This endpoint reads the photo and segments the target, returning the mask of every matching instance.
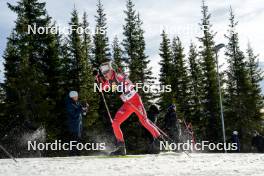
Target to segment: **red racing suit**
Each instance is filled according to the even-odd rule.
[[[99,79],[102,84],[102,90],[106,90],[107,86],[108,88],[114,85],[116,86],[121,85],[122,89],[120,97],[124,103],[119,109],[115,115],[114,119],[113,120],[112,125],[115,136],[118,142],[119,141],[124,142],[122,131],[121,132],[120,126],[132,113],[136,113],[138,117],[141,124],[151,133],[154,138],[159,138],[160,134],[157,128],[156,128],[152,125],[147,117],[147,115],[143,104],[141,98],[138,93],[134,90],[134,86],[130,80],[129,80],[127,75],[121,74],[119,74],[114,71],[112,72],[114,72],[112,77],[111,80],[107,80]]]

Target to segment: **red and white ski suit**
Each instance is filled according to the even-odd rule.
[[[115,115],[115,116],[112,123],[113,130],[117,140],[123,142],[124,142],[122,131],[121,132],[120,126],[132,113],[136,113],[138,117],[141,124],[151,133],[154,138],[158,138],[160,135],[159,131],[152,125],[147,117],[147,115],[143,104],[141,98],[138,93],[134,90],[134,86],[130,80],[128,79],[127,75],[121,74],[119,74],[113,71],[114,73],[112,78],[113,79],[104,81],[101,78],[100,81],[102,84],[102,89],[106,91],[106,87],[108,87],[114,84],[115,85],[119,85],[121,84],[123,88],[120,97],[124,103],[119,109]]]

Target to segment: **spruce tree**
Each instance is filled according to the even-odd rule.
[[[95,80],[91,70],[93,70],[91,62],[92,62],[92,44],[91,37],[89,29],[89,25],[86,12],[83,15],[83,19],[82,26],[84,30],[82,38],[82,48],[83,56],[80,61],[80,100],[84,103],[88,103],[89,105],[88,117],[86,119],[85,117],[86,126],[84,127],[88,127],[93,125],[98,119],[98,104],[99,102],[98,95],[94,90],[94,86]]]
[[[135,6],[132,1],[133,0],[128,0],[126,5],[126,9],[124,12],[126,16],[125,21],[125,25],[123,25],[123,31],[124,38],[122,44],[124,48],[125,54],[125,59],[127,63],[136,58],[137,55],[136,50],[137,38],[135,37],[136,35],[137,30],[136,29],[136,11],[134,10],[134,6]]]
[[[17,78],[17,74],[19,70],[19,63],[21,62],[19,57],[18,55],[18,51],[15,45],[17,40],[16,39],[15,33],[14,30],[8,39],[7,45],[3,57],[5,61],[4,65],[5,69],[4,75],[5,73],[5,80],[3,86],[4,90],[5,88],[6,96],[6,100],[5,100],[8,107],[7,109],[11,110],[12,109],[13,110],[9,112],[7,111],[8,114],[11,115],[10,113],[13,111],[14,113],[14,109],[16,107],[18,102],[17,101],[18,91],[15,86],[16,86]]]
[[[71,32],[68,37],[68,56],[65,58],[69,61],[67,64],[68,72],[67,70],[69,83],[68,86],[68,91],[75,90],[79,92],[79,98],[82,104],[88,103],[90,105],[89,110],[89,115],[88,113],[89,118],[85,118],[85,123],[84,128],[91,125],[95,122],[98,117],[97,110],[98,112],[98,98],[97,100],[98,95],[93,91],[94,85],[94,78],[92,74],[91,55],[91,38],[88,30],[83,30],[88,28],[89,26],[86,13],[84,12],[82,24],[79,20],[78,14],[76,9],[73,9],[71,20],[69,24],[72,27]],[[76,30],[82,28],[83,33],[80,33]]]
[[[172,81],[172,85],[173,97],[176,99],[177,109],[180,118],[189,118],[190,113],[189,108],[190,110],[189,103],[190,93],[189,89],[190,83],[187,71],[186,61],[185,60],[184,49],[180,40],[179,37],[174,37],[172,43],[172,65],[173,63],[172,69],[172,73],[175,73],[171,76]]]
[[[215,33],[211,30],[212,26],[210,22],[210,18],[211,16],[208,11],[208,7],[205,4],[203,0],[202,9],[202,18],[200,26],[202,31],[203,36],[198,39],[201,43],[201,49],[200,53],[202,61],[201,64],[203,72],[203,97],[202,102],[204,107],[205,113],[204,117],[203,117],[206,136],[207,140],[214,141],[220,140],[221,138],[220,134],[221,130],[220,118],[219,105],[218,88],[217,79],[216,64],[215,60],[214,45],[215,45],[214,40]]]
[[[41,34],[37,32],[28,31],[28,27],[37,28],[42,27],[47,28],[52,27],[51,21],[51,17],[48,16],[45,7],[45,3],[39,2],[36,0],[29,1],[25,0],[20,0],[15,6],[8,3],[8,7],[17,14],[16,25],[8,41],[8,44],[4,55],[5,63],[5,74],[6,78],[5,83],[5,87],[7,95],[6,98],[8,113],[11,117],[19,116],[23,119],[40,124],[44,124],[48,132],[52,131],[52,125],[51,121],[57,116],[52,111],[57,103],[57,99],[55,99],[55,94],[58,98],[60,95],[60,89],[55,89],[58,87],[58,80],[57,76],[60,65],[57,50],[58,52],[58,44],[56,39],[56,35],[50,33],[50,31],[47,33]],[[52,78],[49,77],[49,73],[57,74]]]
[[[238,23],[235,21],[235,17],[233,13],[232,9],[230,9],[230,21],[228,33],[225,37],[227,38],[228,42],[226,48],[226,52],[225,54],[228,62],[227,79],[227,88],[225,98],[226,96],[226,110],[227,132],[232,132],[232,130],[236,130],[239,132],[241,139],[242,149],[244,148],[247,142],[247,135],[252,124],[252,115],[251,111],[252,105],[250,92],[251,88],[249,76],[248,71],[246,67],[246,62],[244,54],[240,49],[239,45],[239,41],[238,34],[235,29]]]
[[[142,25],[143,23],[140,18],[139,14],[137,14],[136,27],[137,31],[136,34],[137,40],[136,51],[137,55],[136,59],[130,61],[129,65],[130,71],[130,79],[135,83],[142,83],[143,87],[144,85],[148,86],[154,83],[153,80],[151,67],[147,67],[150,62],[150,61],[145,53],[145,47],[144,30],[142,29]],[[142,98],[142,100],[145,105],[149,105],[153,97],[153,93],[149,91],[143,91],[143,89],[139,89],[139,92]]]
[[[128,67],[130,72],[129,77],[131,81],[135,83],[139,83],[143,85],[148,85],[153,83],[153,77],[151,76],[152,72],[151,73],[151,68],[147,67],[150,61],[145,53],[145,47],[144,30],[142,29],[142,25],[143,23],[140,18],[139,14],[136,14],[136,11],[134,9],[134,5],[132,1],[128,0],[126,5],[127,7],[126,11],[124,11],[126,16],[125,20],[126,24],[123,27],[124,33],[123,31],[124,37],[124,39],[122,43],[124,48],[125,57],[125,61],[128,63]],[[151,102],[149,102],[152,98],[151,92],[145,92],[141,89],[139,89],[139,92],[142,97],[143,102],[147,105]]]
[[[85,51],[82,45],[82,36],[77,31],[78,28],[81,28],[81,24],[79,21],[77,10],[74,7],[74,9],[71,15],[72,15],[69,25],[70,25],[72,29],[70,30],[73,31],[69,34],[68,39],[70,58],[70,68],[68,77],[69,83],[68,88],[69,86],[69,90],[75,90],[79,92],[80,90],[81,81],[80,79],[81,73],[81,68],[82,64],[81,61],[85,59],[84,57],[84,53]]]
[[[249,74],[249,79],[251,86],[251,94],[252,100],[251,105],[253,106],[251,110],[252,110],[252,116],[256,118],[262,117],[261,116],[261,110],[263,107],[263,97],[261,93],[261,90],[260,83],[263,79],[263,72],[260,68],[259,66],[259,62],[258,55],[255,55],[253,49],[250,44],[251,43],[248,43],[247,54],[247,67]]]
[[[203,96],[202,93],[202,69],[200,63],[199,56],[198,52],[194,43],[191,43],[189,51],[189,58],[188,56],[189,64],[190,84],[190,93],[191,99],[190,103],[191,115],[191,121],[192,121],[194,125],[198,126],[200,130],[201,125],[200,122],[200,118],[203,116],[202,111],[202,103],[201,101]]]
[[[87,62],[91,64],[92,62],[92,42],[91,31],[89,30],[90,26],[88,20],[88,16],[86,12],[83,13],[82,23],[81,25],[83,29],[83,37],[82,35],[83,41],[84,57],[86,58]]]
[[[163,29],[162,35],[161,33],[162,40],[160,44],[160,50],[159,48],[160,53],[159,54],[161,58],[161,60],[159,63],[161,67],[160,70],[160,76],[159,80],[161,85],[171,85],[172,83],[172,78],[171,80],[172,72],[172,54],[170,45],[170,41],[167,35]],[[166,109],[169,105],[173,103],[173,99],[172,92],[162,92],[160,96],[160,98],[159,103],[162,109]]]
[[[114,63],[116,64],[118,68],[123,68],[124,65],[123,60],[124,62],[123,56],[123,52],[118,39],[117,36],[115,36],[113,42],[112,47],[113,55],[112,53]]]
[[[104,12],[103,6],[101,2],[101,0],[98,0],[97,9],[97,15],[95,16],[96,24],[95,34],[93,37],[94,46],[93,51],[94,56],[93,60],[93,64],[97,66],[104,62],[110,61],[110,51],[108,41],[107,32],[106,15]]]

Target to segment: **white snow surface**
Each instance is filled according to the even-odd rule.
[[[168,176],[181,175],[197,175],[195,176],[203,175],[207,176],[228,175],[255,175],[264,176],[264,154],[211,154],[191,153],[189,158],[185,153],[164,153],[157,155],[139,155],[122,158],[117,158],[97,156],[67,157],[41,158],[27,158],[17,159],[17,163],[10,159],[0,159],[0,176],[105,176],[127,176],[129,175],[134,176],[150,176],[163,175]]]

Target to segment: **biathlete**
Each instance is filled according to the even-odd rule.
[[[126,155],[125,143],[122,132],[120,126],[132,113],[136,113],[138,117],[141,124],[150,132],[154,139],[153,142],[154,147],[152,146],[153,150],[153,154],[158,152],[158,145],[161,135],[158,129],[150,122],[148,118],[143,104],[140,95],[135,91],[134,87],[135,87],[125,74],[116,72],[112,67],[111,62],[105,62],[99,67],[101,74],[96,73],[96,76],[98,83],[101,83],[101,88],[105,91],[107,88],[112,87],[118,88],[123,90],[118,90],[118,92],[121,92],[120,98],[123,100],[123,104],[116,113],[114,118],[112,122],[112,126],[117,142],[117,149],[110,154],[113,155]]]

